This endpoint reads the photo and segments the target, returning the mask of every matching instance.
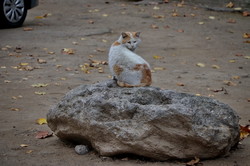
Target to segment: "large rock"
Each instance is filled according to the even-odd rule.
[[[153,87],[124,88],[118,87],[113,80],[111,80],[91,85],[82,85],[72,90],[54,107],[49,112],[47,116],[48,124],[58,137],[63,140],[72,141],[90,146],[103,156],[111,156],[121,154],[134,154],[159,160],[178,159],[188,159],[196,156],[200,158],[212,158],[224,155],[238,142],[239,136],[239,128],[238,123],[239,119],[235,112],[229,106],[207,97],[201,97],[183,93],[179,93],[168,90],[163,90]]]

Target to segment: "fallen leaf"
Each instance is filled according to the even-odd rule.
[[[30,27],[26,27],[22,29],[24,30],[22,31],[32,31],[34,29]]]
[[[74,70],[68,67],[64,69],[66,70],[64,71],[71,71]]]
[[[35,138],[39,139],[43,139],[53,136],[53,133],[49,133],[48,131],[40,131],[37,133],[36,134]]]
[[[49,51],[48,54],[52,54],[51,55],[56,53],[52,51]]]
[[[20,144],[20,147],[28,147],[28,145],[26,144]]]
[[[246,40],[246,41],[243,42],[245,43],[250,43],[250,40]]]
[[[158,55],[154,55],[153,58],[156,59],[163,59],[163,57]]]
[[[31,86],[36,88],[41,87],[45,87],[49,85],[47,84],[42,83],[38,83],[36,84],[32,84]]]
[[[203,22],[198,22],[199,25],[203,25],[205,23]]]
[[[231,81],[225,80],[223,81],[225,85],[230,86],[236,86],[237,84]]]
[[[45,124],[47,124],[47,120],[44,118],[40,118],[36,120],[36,123],[40,125]]]
[[[104,73],[104,71],[102,67],[99,67],[98,70],[99,73]]]
[[[7,80],[4,80],[4,83],[10,83],[12,81]]]
[[[154,6],[153,8],[154,10],[158,10],[161,9],[157,6]]]
[[[96,51],[99,52],[104,52],[107,51],[103,48],[97,48]]]
[[[235,5],[231,2],[230,2],[225,6],[228,8],[233,8],[234,6]]]
[[[33,152],[33,150],[28,150],[27,149],[26,154],[29,154]]]
[[[47,93],[45,92],[35,91],[37,92],[33,92],[37,95],[45,95]]]
[[[37,59],[37,62],[40,64],[47,63],[47,61],[43,59]]]
[[[240,140],[242,140],[249,136],[250,132],[250,125],[248,125],[244,126],[240,125]]]
[[[164,3],[169,3],[169,0],[163,0]]]
[[[3,51],[7,51],[9,49],[5,47],[4,47],[0,49]]]
[[[184,0],[181,1],[181,2],[177,4],[177,7],[183,7],[184,3]]]
[[[177,86],[184,86],[184,84],[182,83],[176,83]]]
[[[172,15],[172,17],[176,17],[180,15],[176,12],[173,12]]]
[[[196,66],[201,67],[205,67],[205,64],[201,63],[197,63]]]
[[[250,33],[244,33],[243,36],[243,38],[250,38]]]
[[[245,11],[241,14],[246,17],[246,16],[250,16],[250,12],[249,11]]]
[[[194,166],[200,163],[200,159],[196,157],[194,159],[186,163],[187,166]]]
[[[237,61],[233,59],[228,61],[231,63],[235,63]]]
[[[250,59],[250,56],[244,56],[245,59]]]
[[[182,29],[178,29],[177,32],[182,33],[185,31]]]
[[[94,24],[95,22],[92,20],[88,20],[89,25],[90,24]]]
[[[23,69],[27,71],[31,71],[34,70],[34,67],[29,66],[25,66],[25,67],[20,68]]]
[[[108,14],[102,14],[103,17],[108,17]]]
[[[20,111],[20,109],[18,108],[11,108],[11,111]]]
[[[209,16],[209,20],[210,19],[214,20],[215,18],[215,16]]]
[[[234,56],[240,57],[244,55],[241,54],[237,54]]]
[[[47,13],[42,16],[36,16],[35,19],[42,19],[52,15],[51,13]]]
[[[71,43],[74,45],[78,45],[78,42],[74,41]]]
[[[236,23],[236,20],[235,19],[231,19],[231,18],[227,20],[227,23]]]
[[[248,98],[247,101],[250,102],[250,98]]]
[[[240,79],[240,76],[232,76],[231,78],[235,80]]]
[[[71,55],[75,53],[75,51],[71,48],[63,48],[61,51],[62,53]]]
[[[159,27],[157,25],[153,24],[151,26],[152,29],[159,29]]]
[[[159,71],[166,70],[166,68],[162,67],[154,67],[154,70],[158,71],[157,70]]]
[[[212,68],[216,69],[220,69],[220,66],[216,65],[212,65]]]
[[[109,42],[105,39],[102,39],[103,44],[104,43],[105,43]]]
[[[153,15],[153,18],[162,19],[160,18],[165,18],[165,16],[163,15]]]
[[[20,66],[25,66],[29,65],[29,63],[20,63]]]

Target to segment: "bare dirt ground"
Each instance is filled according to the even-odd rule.
[[[75,154],[73,146],[63,143],[55,136],[44,139],[35,139],[37,131],[51,130],[45,125],[39,125],[35,123],[38,118],[45,118],[50,107],[55,104],[71,89],[83,84],[89,84],[104,80],[109,79],[110,73],[107,65],[98,64],[98,68],[90,70],[85,63],[90,64],[89,59],[101,61],[106,61],[109,48],[112,42],[116,40],[122,31],[141,31],[142,43],[136,52],[148,61],[154,71],[153,76],[153,86],[200,95],[213,97],[229,105],[238,112],[241,119],[240,124],[248,124],[250,119],[249,111],[250,103],[250,48],[249,39],[243,38],[243,33],[250,33],[250,17],[244,17],[239,13],[230,13],[214,12],[188,5],[175,2],[158,5],[134,5],[131,1],[99,0],[94,1],[88,0],[84,1],[76,0],[40,0],[40,5],[29,12],[23,27],[15,29],[0,29],[0,119],[0,165],[90,165],[95,166],[102,165],[117,166],[139,165],[168,166],[186,165],[183,161],[153,162],[134,159],[108,159],[100,157],[93,152],[83,156]],[[250,139],[246,138],[239,147],[228,156],[210,160],[202,160],[203,165],[210,166],[232,165],[239,166],[247,166],[250,162]],[[66,53],[62,53],[63,48],[73,48],[73,55],[66,49]],[[31,85],[41,83],[43,87],[37,88]],[[24,143],[28,147],[20,147]]]

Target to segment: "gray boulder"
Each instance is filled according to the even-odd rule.
[[[195,156],[201,158],[213,158],[227,154],[232,147],[237,144],[239,137],[239,119],[235,111],[225,104],[210,98],[181,93],[169,90],[164,90],[154,87],[122,88],[117,86],[114,80],[110,80],[90,85],[83,85],[76,88],[67,93],[65,97],[55,106],[51,109],[47,115],[48,125],[60,139],[74,142],[80,144],[84,144],[94,149],[102,156],[112,156],[122,154],[133,154],[158,160],[179,159],[189,159]]]

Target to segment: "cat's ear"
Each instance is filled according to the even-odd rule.
[[[121,34],[123,38],[125,38],[129,36],[124,32],[121,33]]]
[[[136,31],[135,36],[139,38],[139,37],[141,33],[142,32],[137,32]]]

